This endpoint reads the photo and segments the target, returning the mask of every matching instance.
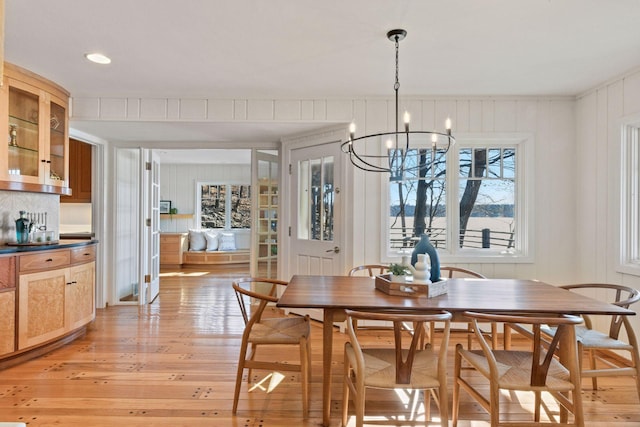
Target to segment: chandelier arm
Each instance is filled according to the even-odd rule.
[[[349,129],[350,138],[341,144],[341,151],[348,154],[351,163],[359,169],[366,171],[381,172],[390,172],[392,180],[402,180],[405,172],[421,171],[428,167],[433,166],[434,160],[438,151],[442,154],[446,154],[456,139],[451,135],[451,122],[449,118],[445,121],[446,132],[428,131],[409,131],[409,125],[410,115],[405,111],[404,124],[404,132],[399,132],[399,90],[400,86],[399,77],[399,42],[406,37],[407,32],[402,29],[395,29],[387,32],[387,38],[395,44],[395,80],[394,84],[395,106],[395,132],[383,132],[355,138],[355,123],[352,123]],[[418,161],[416,166],[409,166],[410,161],[411,139],[411,135],[431,135],[432,147],[431,165]],[[395,147],[387,142],[386,155],[374,154],[365,154],[363,147],[370,139],[371,143],[379,144],[381,139],[387,136],[395,137]],[[443,136],[446,143],[444,150],[438,150],[437,143]],[[406,138],[404,144],[399,143],[401,134]],[[381,146],[377,145],[372,151],[380,152]],[[380,165],[387,162],[387,167]],[[421,147],[417,150],[427,150]]]

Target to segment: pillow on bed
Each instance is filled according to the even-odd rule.
[[[229,233],[223,232],[219,234],[219,245],[218,249],[221,251],[229,251],[236,250],[236,246],[235,237],[234,233]]]
[[[205,240],[204,232],[200,230],[189,230],[189,250],[194,251],[202,251],[206,249],[207,245],[206,238]]]
[[[208,231],[203,233],[206,241],[206,251],[214,251],[218,250],[219,244],[219,240],[218,233],[216,233]]]

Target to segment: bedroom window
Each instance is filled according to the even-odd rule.
[[[251,224],[251,193],[250,185],[217,183],[204,183],[200,182],[197,186],[197,206],[196,211],[198,214],[200,228],[220,228],[224,229],[245,228],[250,228]]]

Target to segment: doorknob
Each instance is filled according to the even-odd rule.
[[[333,252],[337,254],[340,252],[340,248],[337,246],[336,246],[332,249],[330,249],[325,252],[328,252],[326,253]]]

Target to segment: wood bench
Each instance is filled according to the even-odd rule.
[[[185,251],[183,254],[183,264],[210,264],[214,265],[219,264],[231,264],[248,263],[250,260],[250,253],[249,249],[238,249],[240,250],[228,251]]]

